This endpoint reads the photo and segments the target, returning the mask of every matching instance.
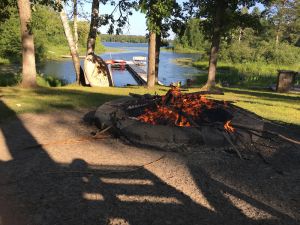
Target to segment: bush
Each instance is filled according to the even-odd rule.
[[[276,83],[277,75],[279,69],[289,69],[297,71],[300,67],[299,65],[282,66],[274,64],[258,63],[254,62],[250,63],[238,63],[218,62],[216,81],[220,83],[227,83],[230,85],[260,86],[268,86],[272,84]],[[208,66],[207,61],[198,61],[191,64],[201,70],[207,70]],[[197,76],[197,81],[200,83],[205,83],[207,79],[207,73],[202,73]],[[296,84],[299,83],[299,80],[296,80]]]
[[[263,63],[285,65],[291,65],[300,62],[300,48],[290,45],[286,43],[281,43],[277,45],[272,42],[268,42],[262,41],[252,45],[246,42],[245,43],[241,42],[242,43],[235,42],[228,45],[226,44],[221,47],[219,59],[226,62],[233,63]]]
[[[45,75],[41,74],[42,75],[37,75],[37,83],[39,86],[48,87],[58,87],[63,86],[67,84],[67,82],[54,76],[49,75]],[[21,74],[15,73],[7,73],[5,74],[0,74],[0,87],[13,86],[15,86],[21,83],[22,78]]]
[[[8,73],[4,74],[0,74],[0,87],[10,86],[14,86],[19,84],[21,82],[21,78],[20,74],[14,73]]]
[[[64,80],[51,75],[46,75],[42,74],[37,76],[37,83],[39,86],[48,87],[58,87],[65,86],[67,83],[68,82]]]

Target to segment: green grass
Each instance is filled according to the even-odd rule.
[[[236,64],[224,62],[218,62],[216,81],[221,84],[225,82],[231,86],[235,86],[248,88],[255,87],[268,87],[271,85],[276,83],[277,79],[278,70],[289,70],[300,71],[300,64],[291,65],[287,66],[285,65],[281,65],[258,63],[250,63]],[[197,85],[206,83],[207,78],[208,62],[206,61],[194,61],[189,58],[184,58],[182,59],[176,59],[175,63],[185,66],[193,66],[199,69],[199,74],[195,75]],[[297,75],[296,84],[300,84],[300,79]]]
[[[17,87],[6,87],[0,88],[0,116],[0,120],[5,120],[13,115],[12,111],[17,114],[30,112],[33,113],[50,112],[54,110],[64,109],[95,108],[107,101],[124,96],[128,96],[129,92],[141,94],[148,93],[154,94],[155,92],[159,94],[163,94],[169,89],[166,87],[157,87],[151,91],[143,87],[131,87],[119,88],[115,87],[103,88],[99,88],[81,87],[72,85],[63,87],[55,88],[22,89]],[[209,95],[210,98],[220,99],[230,101],[234,101],[237,105],[253,112],[267,119],[284,123],[296,125],[300,125],[300,94],[285,94],[263,91],[255,91],[246,89],[230,88],[226,88],[224,96],[216,95]],[[198,91],[200,88],[194,88],[189,91]]]

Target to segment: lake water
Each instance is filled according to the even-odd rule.
[[[194,74],[199,72],[196,68],[189,66],[182,66],[174,63],[174,60],[178,58],[195,58],[198,56],[194,54],[188,54],[176,53],[162,50],[160,54],[159,75],[159,80],[163,83],[168,85],[172,82],[180,81],[185,84],[187,78],[192,78]],[[104,60],[109,59],[116,59],[131,60],[135,56],[143,56],[147,57],[147,49],[148,45],[145,43],[125,43],[107,42],[103,42],[104,46],[119,49],[122,51],[118,52],[107,52],[100,55]],[[44,64],[38,66],[38,72],[48,75],[52,75],[65,80],[69,83],[75,82],[75,74],[73,66],[71,59],[67,59],[60,61],[48,61]],[[135,85],[137,83],[128,71],[113,70],[113,77],[115,86],[123,86],[129,84]],[[83,60],[81,60],[81,64],[83,65]]]

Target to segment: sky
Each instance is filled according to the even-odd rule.
[[[132,35],[144,35],[147,33],[146,24],[145,14],[143,14],[139,12],[133,10],[133,15],[129,17],[129,23],[130,25],[123,28],[123,34]],[[109,3],[105,5],[101,4],[100,5],[99,9],[100,14],[111,14],[114,8],[114,6],[111,6]],[[89,14],[91,10],[91,4],[89,3],[85,3],[84,7],[84,11],[88,13]],[[108,29],[108,28],[106,25],[105,27],[101,27],[100,30],[101,33],[106,34]]]
[[[133,11],[133,15],[129,17],[129,25],[124,28],[123,29],[123,34],[130,35],[145,35],[147,32],[145,14],[141,13],[142,12]],[[106,5],[100,4],[100,14],[110,14],[114,8],[114,6],[111,6],[108,2]],[[83,8],[85,12],[89,13],[88,14],[89,16],[91,9],[91,3],[85,3]],[[106,35],[108,28],[109,27],[105,26],[100,28],[100,32]],[[173,34],[175,33],[170,32],[170,36],[169,38],[173,39],[175,35]],[[263,6],[260,4],[256,5],[262,10]],[[184,2],[184,0],[178,0],[178,4]]]

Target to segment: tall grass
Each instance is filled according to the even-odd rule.
[[[252,86],[268,86],[272,84],[276,83],[277,78],[278,70],[289,70],[300,71],[300,64],[292,65],[288,66],[271,64],[259,63],[232,63],[218,62],[217,73],[216,78],[217,82],[224,83],[228,83],[229,85]],[[207,61],[198,61],[194,62],[191,62],[191,65],[203,71],[197,76],[197,81],[200,83],[205,83],[206,79],[207,79],[207,75],[208,63]],[[300,84],[300,79],[298,75],[296,82],[296,84]]]

